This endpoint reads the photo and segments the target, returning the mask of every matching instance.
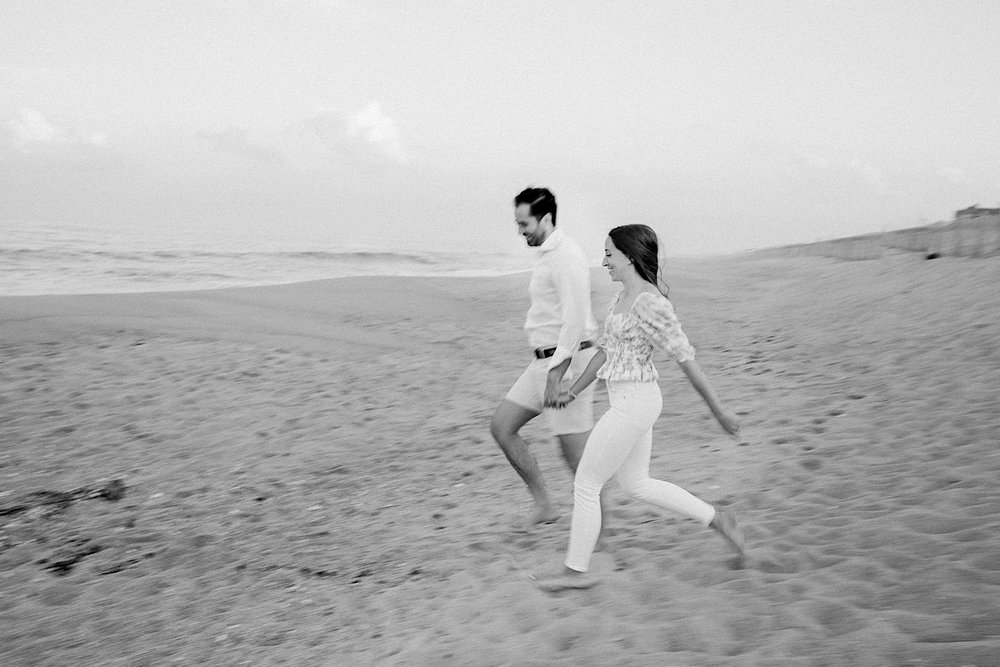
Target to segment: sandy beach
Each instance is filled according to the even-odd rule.
[[[772,255],[676,261],[668,270],[672,299],[706,374],[746,426],[736,439],[722,432],[676,366],[660,364],[665,409],[655,428],[652,473],[737,512],[748,539],[750,562],[734,570],[722,540],[698,526],[626,500],[612,484],[609,543],[594,559],[603,583],[590,590],[551,595],[538,591],[529,575],[561,560],[568,538],[572,483],[541,420],[524,429],[564,516],[556,524],[525,530],[530,497],[488,433],[491,412],[529,359],[521,328],[527,304],[527,273],[500,278],[354,278],[257,288],[147,294],[0,298],[0,665],[1000,665],[1000,257],[923,259],[919,253],[887,252],[870,262]],[[594,271],[594,311],[602,319],[615,287],[600,269]],[[598,390],[597,414],[608,406],[603,387]]]

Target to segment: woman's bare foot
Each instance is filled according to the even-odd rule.
[[[572,590],[587,589],[599,583],[599,580],[585,572],[581,572],[564,567],[562,571],[552,574],[542,575],[536,578],[536,582],[540,589],[547,592],[557,592],[565,590]]]
[[[734,515],[730,513],[725,513],[717,509],[715,516],[709,524],[710,527],[718,531],[727,542],[729,546],[741,560],[746,558],[745,544],[743,535],[736,522]]]

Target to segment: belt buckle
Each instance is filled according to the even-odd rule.
[[[554,347],[542,348],[537,348],[534,350],[534,354],[537,359],[543,359],[552,357],[557,347],[553,346]],[[594,342],[589,340],[581,342],[578,347],[579,350],[583,350],[588,349],[594,346]]]

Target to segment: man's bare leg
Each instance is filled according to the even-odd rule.
[[[512,466],[526,484],[534,500],[535,508],[531,519],[532,523],[545,523],[554,521],[558,518],[558,514],[548,495],[543,482],[540,469],[535,458],[518,432],[527,422],[540,414],[508,400],[504,399],[496,409],[491,422],[491,433]]]
[[[587,431],[579,434],[563,434],[558,436],[563,456],[574,475],[582,456],[591,431]],[[600,493],[600,503],[602,522],[601,529],[595,549],[601,550],[606,536],[607,514],[606,487]]]

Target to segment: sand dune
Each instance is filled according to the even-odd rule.
[[[527,359],[520,328],[527,303],[527,275],[493,279],[346,279],[275,287],[182,293],[0,299],[0,663],[14,665],[563,665],[1000,665],[1000,397],[1000,258],[937,260],[887,252],[873,262],[754,256],[674,262],[669,277],[676,308],[717,390],[746,420],[741,438],[723,435],[677,369],[661,365],[666,408],[655,430],[652,472],[739,512],[752,555],[747,569],[730,570],[723,542],[702,528],[625,500],[613,489],[608,546],[594,561],[605,582],[591,590],[550,596],[535,589],[529,573],[560,559],[568,538],[571,482],[541,424],[525,429],[566,519],[529,533],[520,528],[529,497],[487,432],[490,414]],[[594,303],[601,315],[615,287],[596,270]],[[108,498],[111,480],[122,480],[125,497]]]

